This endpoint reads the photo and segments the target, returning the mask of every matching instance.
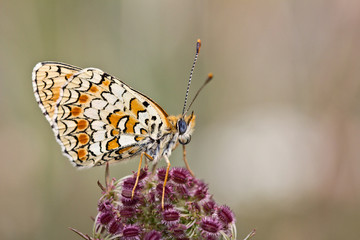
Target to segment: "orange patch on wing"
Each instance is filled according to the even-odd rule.
[[[80,133],[78,136],[78,141],[83,145],[89,142],[89,136],[85,133]]]
[[[83,94],[81,94],[79,98],[79,102],[83,104],[84,103],[86,103],[89,99],[89,97],[87,95]]]
[[[107,150],[110,150],[115,149],[121,146],[118,144],[118,138],[114,138],[114,139],[108,142],[107,145]]]
[[[82,111],[83,110],[79,107],[75,107],[77,106],[71,108],[71,115],[76,116],[80,115],[80,114]]]
[[[134,147],[129,151],[130,154],[134,154],[140,149],[138,147]]]
[[[52,89],[52,94],[53,94],[51,98],[52,101],[56,102],[58,99],[60,95],[60,88],[56,88]]]
[[[111,135],[114,136],[120,135],[118,134],[120,133],[118,129],[112,129],[111,131]]]
[[[139,122],[135,119],[136,118],[130,117],[129,118],[125,125],[126,129],[125,132],[128,133],[134,133],[134,125]]]
[[[135,141],[139,142],[140,141],[144,139],[146,137],[136,136],[135,139]]]
[[[117,151],[115,152],[118,154],[122,154],[132,148],[132,146],[128,146],[130,147],[127,147],[120,149]]]
[[[103,85],[108,86],[109,86],[110,82],[108,79],[105,79],[105,81],[103,81]]]
[[[144,111],[145,109],[141,102],[135,98],[133,98],[130,103],[130,108],[133,113],[137,116],[137,113],[140,111]]]
[[[89,91],[93,93],[95,93],[99,91],[99,88],[93,85],[93,86],[90,87]]]
[[[65,77],[67,80],[73,76],[73,74],[71,73],[69,73],[65,75]]]
[[[87,128],[88,124],[88,121],[83,119],[80,119],[77,123],[77,129],[80,130],[85,130],[83,129]]]
[[[119,111],[119,112],[114,113],[107,117],[107,118],[110,123],[114,128],[118,128],[118,124],[121,118],[125,116],[125,113]]]
[[[86,158],[87,152],[87,150],[85,149],[80,149],[77,151],[78,157],[78,159],[81,161],[85,161],[87,157]]]

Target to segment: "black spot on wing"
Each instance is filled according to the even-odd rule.
[[[148,105],[150,104],[146,101],[145,100],[142,104],[146,107],[150,106]]]
[[[154,122],[151,126],[151,133],[153,133],[155,129],[156,125]]]
[[[161,123],[158,125],[158,131],[161,132],[160,130],[163,124],[163,122],[159,122]]]

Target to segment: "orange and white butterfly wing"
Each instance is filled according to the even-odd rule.
[[[163,134],[170,127],[166,117],[167,115],[155,102],[138,92],[134,90],[119,80],[109,75],[98,69],[91,68],[87,68],[74,73],[65,83],[61,88],[59,93],[60,97],[56,103],[54,117],[52,121],[55,134],[57,139],[60,144],[65,155],[78,167],[102,165],[105,162],[112,162],[127,159],[144,151],[148,144],[147,140],[152,136],[155,138],[159,133]]]
[[[63,85],[67,82],[70,76],[81,70],[80,68],[73,66],[61,63],[49,62],[42,62],[37,64],[34,68],[32,75],[33,87],[35,97],[42,111],[46,118],[52,126],[52,120],[54,115],[56,103],[59,98],[60,94],[60,90]]]

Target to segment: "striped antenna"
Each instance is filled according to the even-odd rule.
[[[193,99],[189,105],[189,106],[186,111],[187,112],[183,113],[183,117],[186,114],[194,102],[195,100],[198,96],[202,89],[212,80],[213,76],[213,74],[211,73],[209,73],[207,78],[203,84],[199,89],[195,95]]]
[[[188,95],[191,83],[193,73],[198,56],[198,55],[200,51],[201,45],[201,41],[199,38],[197,41],[196,48],[196,52],[194,60],[190,73],[190,75],[187,87],[185,98],[184,105],[183,109],[182,114],[184,117],[187,101]]]

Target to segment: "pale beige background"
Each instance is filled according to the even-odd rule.
[[[355,0],[315,0],[311,1],[291,0],[265,0],[215,1],[193,0],[172,1],[68,0],[60,1],[38,0],[0,0],[0,145],[1,157],[0,180],[0,239],[80,239],[66,227],[74,227],[89,234],[92,224],[90,217],[96,213],[96,205],[100,193],[95,181],[103,179],[103,168],[78,171],[63,157],[50,128],[37,105],[32,92],[31,70],[38,61],[56,60],[84,67],[97,67],[116,76],[155,100],[171,114],[179,114],[182,108],[186,83],[193,58],[195,41],[201,37],[203,44],[191,91],[195,92],[210,71],[214,73],[214,80],[201,95],[193,108],[197,116],[197,127],[188,149],[189,161],[196,174],[207,181],[218,202],[229,205],[236,212],[239,240],[254,228],[258,229],[255,239],[277,240],[282,239],[360,239],[359,221],[360,215],[360,2]],[[124,164],[111,166],[111,176],[121,177],[136,169],[138,160]],[[173,165],[183,165],[179,148],[171,158]]]

